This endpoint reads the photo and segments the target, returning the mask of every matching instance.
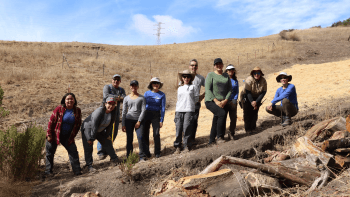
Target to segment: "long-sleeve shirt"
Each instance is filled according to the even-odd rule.
[[[110,97],[114,97],[116,98],[120,96],[121,97],[125,98],[126,96],[125,90],[124,89],[120,87],[116,88],[111,84],[107,85],[105,85],[103,89],[103,101],[101,102],[105,103],[107,98]],[[120,102],[119,100],[116,104],[116,111],[117,115],[115,120],[116,124],[119,124],[120,106]]]
[[[166,97],[164,93],[160,91],[156,92],[152,92],[151,90],[145,92],[144,97],[146,101],[146,110],[153,111],[161,111],[161,115],[160,122],[163,122],[164,120],[165,109],[166,101]]]
[[[221,101],[222,100],[229,99],[231,95],[231,87],[232,85],[229,77],[227,73],[223,73],[222,75],[219,75],[214,72],[209,72],[205,80],[205,101],[213,101],[214,98]]]
[[[195,112],[195,104],[198,102],[199,98],[199,94],[197,90],[197,86],[195,85],[183,85],[178,88],[177,96],[176,111],[177,112]]]
[[[125,126],[125,121],[126,119],[137,120],[140,122],[143,120],[145,112],[146,101],[144,97],[145,96],[139,95],[139,97],[135,99],[131,99],[129,95],[125,97],[123,102],[122,121],[122,126]]]
[[[61,105],[57,106],[59,107],[56,107],[51,116],[48,124],[47,135],[46,133],[47,138],[49,136],[56,140],[56,143],[59,144],[60,142],[60,137],[61,127],[63,119],[63,116],[66,110],[66,108]],[[69,145],[75,142],[74,139],[76,136],[79,130],[82,123],[81,118],[81,112],[80,108],[74,106],[73,109],[75,119],[73,128],[69,137],[68,142]]]
[[[283,87],[278,88],[275,94],[275,96],[273,100],[271,102],[274,106],[277,102],[284,100],[282,99],[286,98],[298,109],[297,95],[295,86],[292,84],[288,84],[287,88],[283,89]],[[282,102],[281,101],[281,106],[282,106]]]
[[[232,100],[236,100],[238,99],[239,89],[239,85],[237,79],[230,79],[232,86],[231,95],[229,100],[231,101]]]

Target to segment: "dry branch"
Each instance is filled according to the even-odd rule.
[[[317,141],[319,142],[330,138],[334,133],[334,132],[339,131],[346,130],[346,122],[345,118],[341,117],[337,117],[335,118],[329,119],[321,122],[317,124],[310,129],[309,129],[305,135],[307,137],[313,142]]]

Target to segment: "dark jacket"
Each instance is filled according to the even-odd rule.
[[[85,135],[87,140],[90,141],[94,141],[96,138],[96,134],[97,136],[98,129],[102,122],[104,115],[106,112],[105,108],[103,107],[99,107],[83,121],[81,129],[82,134],[84,134]],[[100,133],[105,136],[107,137],[112,135],[111,134],[112,130],[114,121],[116,117],[116,112],[115,114],[116,108],[111,112],[111,120],[112,120],[105,130]]]

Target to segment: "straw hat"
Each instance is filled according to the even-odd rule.
[[[182,80],[182,75],[185,75],[183,74],[187,75],[191,75],[191,81],[190,81],[191,83],[194,79],[195,78],[195,74],[190,72],[189,70],[185,70],[183,71],[178,73],[178,77],[181,82]]]
[[[253,77],[253,72],[256,71],[260,71],[261,72],[261,76],[265,76],[264,75],[260,67],[256,66],[258,67],[256,67],[250,72],[250,76],[251,74]]]
[[[146,87],[151,90],[153,89],[152,84],[152,82],[159,82],[160,84],[159,88],[160,90],[163,85],[163,81],[162,83],[158,77],[153,77],[150,82],[148,86]]]
[[[288,77],[288,81],[289,83],[292,79],[292,75],[287,75],[287,73],[286,72],[282,72],[276,77],[276,81],[279,83],[280,83],[281,77],[281,76],[285,76]]]

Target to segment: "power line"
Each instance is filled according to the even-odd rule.
[[[165,24],[166,23],[158,22],[159,23],[153,26],[158,26],[157,29],[153,29],[158,31],[157,32],[156,34],[152,34],[157,36],[157,44],[160,45],[161,43],[160,34],[164,34],[165,33],[161,33],[161,29],[165,29],[163,28],[161,28],[161,24]]]

